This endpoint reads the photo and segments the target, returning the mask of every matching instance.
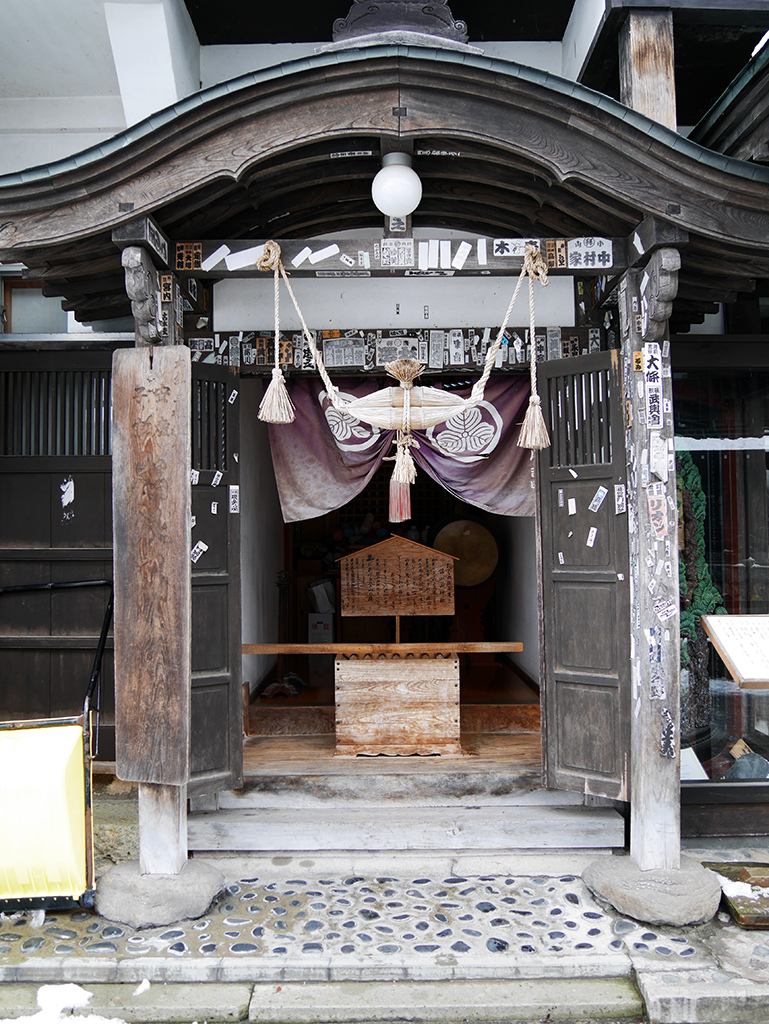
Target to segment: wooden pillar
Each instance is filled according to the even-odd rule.
[[[186,787],[174,785],[157,785],[142,782],[139,786],[138,813],[140,840],[140,874],[178,874],[187,860],[186,827]]]
[[[630,9],[620,34],[619,45],[620,80],[620,96],[622,103],[675,130],[677,126],[675,87],[673,16],[671,10],[658,10]]]
[[[190,713],[191,566],[189,549],[191,360],[189,350],[181,345],[118,350],[113,357],[113,518],[114,540],[116,752],[118,777],[139,783],[140,859],[142,873],[174,874],[180,871],[186,859],[186,785],[189,777]]]
[[[630,797],[631,807],[630,853],[641,870],[680,868],[679,588],[678,583],[678,525],[668,321],[676,289],[680,257],[676,249],[663,248],[656,251],[643,270],[629,270],[621,281],[619,299],[622,341],[628,475],[628,521],[630,562],[632,703]]]

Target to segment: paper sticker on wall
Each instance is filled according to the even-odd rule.
[[[647,490],[647,496],[651,525],[655,535],[659,539],[666,537],[668,532],[667,511],[665,489],[665,485],[661,483],[650,484]]]
[[[214,487],[218,486],[222,479],[223,475],[221,471],[216,471],[212,479],[211,484]]]
[[[588,536],[586,542],[586,546],[590,547],[590,548],[594,547],[595,540],[597,535],[597,527],[591,527],[589,531]]]
[[[615,484],[614,487],[615,511],[615,515],[617,515],[625,513],[627,509],[626,496],[626,489],[624,484]]]
[[[676,754],[676,727],[671,713],[668,708],[664,708],[661,713],[661,724],[662,722],[660,745],[660,756],[667,758],[675,758]]]
[[[65,522],[74,519],[75,484],[71,475],[63,480],[60,485],[62,512],[62,521]]]
[[[200,558],[208,549],[208,545],[202,541],[198,541],[191,551],[191,562],[196,563]]]
[[[576,499],[572,497],[568,498],[567,507],[569,516],[576,515],[577,511]]]
[[[218,515],[218,501],[212,501],[210,507],[210,511],[212,515]]]
[[[192,485],[198,484],[200,475],[198,470],[194,469],[191,469],[190,474],[190,480]]]
[[[232,514],[239,514],[240,510],[239,497],[239,485],[230,485],[229,490],[229,512]]]
[[[228,398],[228,403],[232,405],[236,400],[238,396],[238,390],[233,390],[230,394]]]
[[[654,611],[660,621],[664,622],[673,617],[677,611],[677,604],[672,600],[661,600],[654,605]]]
[[[589,506],[590,511],[597,513],[608,493],[608,489],[603,486],[599,486]]]
[[[644,376],[646,399],[646,422],[650,430],[660,430],[663,426],[663,402],[660,346],[655,341],[644,344],[643,354],[644,358]]]

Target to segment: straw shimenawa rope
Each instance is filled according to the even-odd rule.
[[[414,380],[424,371],[424,365],[413,359],[402,359],[386,364],[387,373],[399,381],[400,387],[353,400],[343,398],[329,377],[320,351],[300,309],[281,259],[280,245],[268,240],[257,263],[258,270],[273,270],[275,285],[275,362],[271,380],[259,409],[259,418],[270,423],[291,423],[295,415],[279,360],[279,276],[283,278],[301,324],[302,330],[326,389],[329,401],[338,412],[378,427],[396,430],[394,468],[391,484],[391,521],[398,522],[410,517],[409,487],[417,478],[411,447],[420,447],[413,435],[414,420],[412,409],[415,402],[418,410],[416,429],[425,429],[483,401],[484,393],[524,278],[528,276],[529,294],[531,361],[531,396],[518,441],[519,446],[537,449],[548,447],[550,440],[543,416],[537,386],[534,286],[534,277],[543,285],[547,285],[547,267],[538,249],[531,245],[526,245],[522,269],[502,325],[493,344],[489,348],[482,373],[467,399],[427,387],[414,388]]]

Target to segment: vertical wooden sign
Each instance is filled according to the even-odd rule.
[[[679,604],[676,478],[673,441],[672,384],[666,326],[660,339],[659,320],[654,323],[644,313],[650,300],[670,301],[675,293],[677,274],[666,281],[666,293],[652,296],[644,293],[651,270],[627,272],[621,283],[619,298],[622,338],[628,472],[627,492],[631,601],[631,669],[632,693],[631,744],[631,854],[641,870],[676,869],[680,866]],[[668,250],[660,250],[649,263],[674,262]],[[649,334],[661,340],[649,341]]]
[[[130,781],[180,786],[187,783],[189,774],[191,562],[189,549],[191,372],[190,350],[180,346],[130,349],[116,352],[113,358],[113,528],[114,532],[116,756],[118,777]]]

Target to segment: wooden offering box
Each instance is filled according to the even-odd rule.
[[[427,754],[460,755],[459,663],[456,654],[403,657],[399,655],[359,656],[337,656],[335,666],[336,700],[336,755],[378,754],[399,755]]]
[[[459,670],[457,654],[448,649],[444,652],[415,655],[370,652],[352,656],[338,655],[335,663],[336,755],[361,755],[462,754],[459,738]],[[454,557],[400,537],[394,537],[341,559],[341,612],[343,616],[389,615],[409,615],[454,615]]]

